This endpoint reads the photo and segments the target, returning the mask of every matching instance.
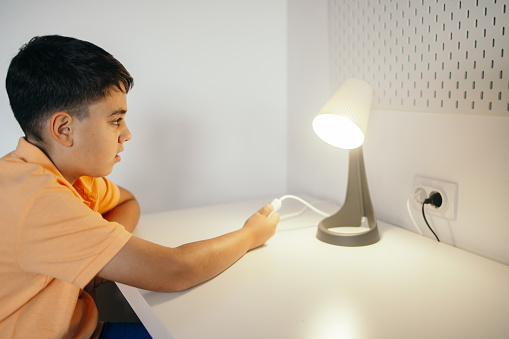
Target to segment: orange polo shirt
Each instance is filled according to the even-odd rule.
[[[98,312],[92,297],[82,290],[120,250],[132,235],[119,224],[105,220],[101,215],[116,206],[119,198],[119,188],[106,178],[80,177],[73,186],[67,182],[50,160],[40,149],[21,138],[15,151],[0,159],[0,338],[90,338],[97,327]]]

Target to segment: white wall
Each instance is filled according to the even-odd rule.
[[[76,4],[65,1],[25,1],[5,0],[0,3],[0,75],[3,80],[9,61],[19,46],[34,35],[55,33],[69,35],[92,41],[113,53],[135,76],[135,89],[128,95],[129,110],[128,122],[134,135],[112,177],[137,195],[145,212],[179,208],[247,198],[278,196],[285,193],[308,193],[321,198],[344,199],[347,169],[347,152],[327,145],[315,136],[311,127],[312,118],[333,92],[329,75],[328,6],[326,0],[202,1],[187,2],[181,1],[90,1]],[[503,118],[394,111],[373,111],[364,148],[370,191],[378,218],[414,231],[405,207],[415,174],[459,183],[458,219],[448,224],[431,217],[436,230],[443,241],[496,260],[509,264],[509,223],[504,210],[509,204],[509,119]],[[0,153],[4,154],[13,149],[21,132],[10,112],[5,91],[0,91]],[[431,236],[420,223],[427,237]]]
[[[297,194],[304,192],[319,197],[343,202],[346,182],[348,152],[343,150],[327,147],[314,133],[311,127],[312,120],[318,111],[331,95],[329,70],[328,23],[328,11],[327,0],[293,0],[288,3],[288,110],[288,188],[290,193]],[[331,182],[331,178],[336,178],[340,180]]]
[[[501,117],[488,117],[452,114],[441,114],[394,111],[373,111],[365,144],[365,157],[371,194],[376,213],[379,218],[415,231],[405,208],[408,196],[412,193],[414,176],[418,175],[458,183],[458,197],[457,220],[449,221],[428,215],[435,231],[442,241],[498,261],[509,264],[509,222],[506,209],[509,204],[509,119]],[[422,231],[427,236],[432,237],[418,212],[414,216],[420,223]]]
[[[0,4],[0,78],[4,81],[8,64],[20,46],[35,35],[54,34],[68,35],[93,42],[107,50],[119,59],[135,78],[135,86],[128,96],[127,122],[133,135],[111,177],[119,184],[133,191],[138,198],[145,213],[264,196],[276,196],[285,192],[286,182],[286,0],[156,1],[102,1],[98,0],[75,2],[61,0],[39,1],[3,0]],[[11,113],[6,94],[4,89],[0,93],[0,155],[13,150],[22,133]]]
[[[406,202],[413,189],[413,179],[417,175],[458,183],[458,216],[456,221],[449,222],[433,217],[429,218],[442,241],[509,265],[509,221],[506,210],[509,203],[509,119],[505,117],[400,111],[374,110],[371,117],[364,146],[364,153],[371,196],[377,218],[416,232],[406,210]],[[324,143],[315,136],[311,126],[312,119],[332,93],[329,80],[328,60],[325,56],[328,44],[327,11],[327,0],[309,1],[289,1],[289,76],[288,187],[291,192],[307,192],[322,198],[331,198],[342,202],[344,198],[348,160],[346,151],[334,148]],[[433,237],[420,217],[416,214],[425,237]]]

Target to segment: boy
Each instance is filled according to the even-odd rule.
[[[132,194],[105,178],[120,159],[120,153],[131,136],[124,119],[127,111],[126,95],[133,85],[133,79],[122,65],[107,52],[88,42],[61,36],[34,37],[11,61],[6,80],[6,86],[12,110],[25,134],[14,151],[0,159],[0,233],[0,282],[0,338],[96,338],[108,332],[98,320],[97,308],[86,287],[102,279],[117,281],[144,289],[167,292],[184,290],[212,278],[230,266],[248,251],[265,243],[274,233],[279,217],[276,213],[269,218],[272,208],[268,204],[248,219],[241,229],[216,238],[171,248],[156,245],[131,235],[139,216],[139,206]]]

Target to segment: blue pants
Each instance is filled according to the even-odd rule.
[[[99,339],[123,339],[127,338],[132,339],[153,339],[145,328],[142,323],[136,322],[105,322],[102,329]]]

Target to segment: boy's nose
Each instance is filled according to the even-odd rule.
[[[123,142],[131,140],[132,136],[129,129],[128,129],[126,125],[125,130],[120,136],[119,139],[120,142]]]

